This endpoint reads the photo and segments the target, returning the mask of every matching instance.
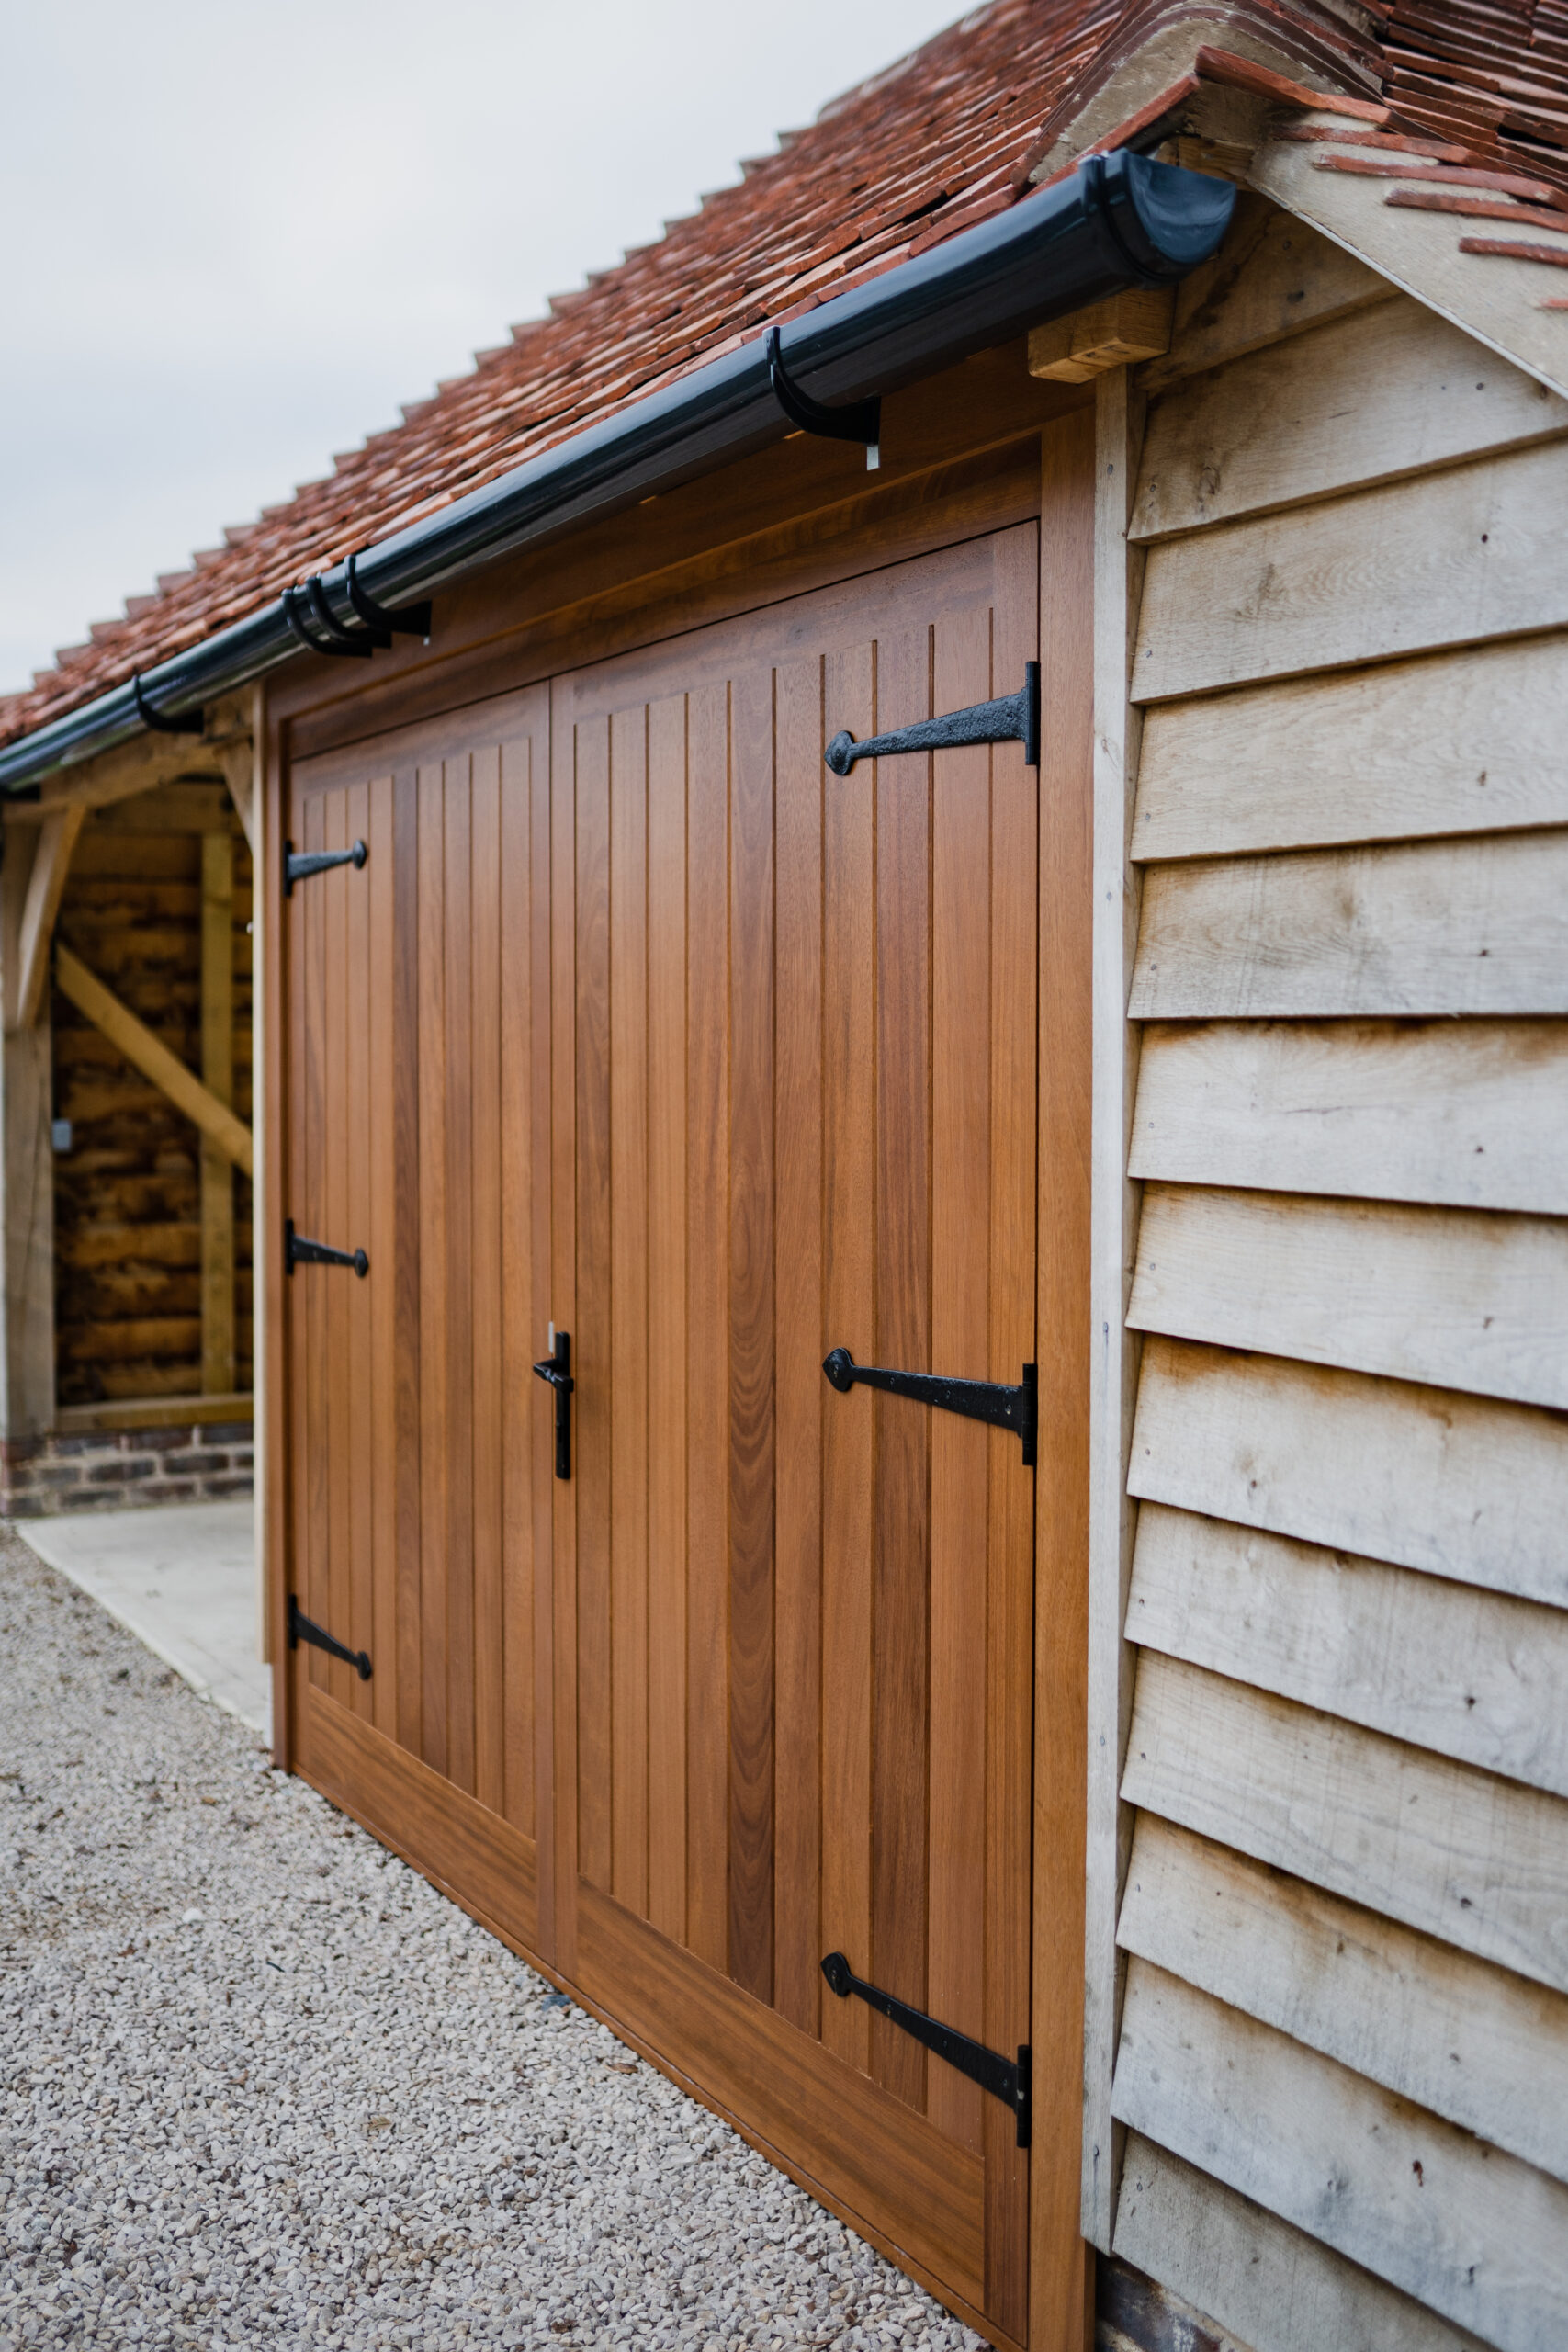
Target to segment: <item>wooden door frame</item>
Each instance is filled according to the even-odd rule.
[[[1037,1331],[1042,1427],[1052,1430],[1056,1475],[1036,1485],[1031,2030],[1036,2085],[1064,2085],[1060,2113],[1038,2103],[1030,2182],[1030,2352],[1083,2352],[1092,2338],[1093,2260],[1079,2230],[1087,1738],[1091,1027],[1094,515],[1096,475],[1093,410],[1079,406],[1045,425],[1040,436],[1040,620],[1043,739],[1039,781]],[[262,1031],[265,1038],[263,1196],[273,1211],[283,1197],[289,1072],[282,945],[284,800],[293,701],[267,694],[264,726],[265,795],[256,899],[265,932]],[[261,1338],[268,1438],[259,1464],[271,1650],[276,1668],[273,1754],[278,1769],[294,1770],[297,1743],[288,1675],[288,1470],[282,1250],[273,1231],[261,1237],[265,1323]],[[552,1150],[552,1268],[570,1299],[575,1257],[573,845],[551,824],[552,1086],[560,1090]],[[527,1951],[475,1901],[443,1885],[475,1917],[775,2163],[779,2151],[572,1984],[575,1952],[562,1947]],[[563,1776],[558,1776],[554,1819],[538,1821],[540,1944],[555,1944],[555,1876],[570,1866],[577,1840]],[[571,1610],[555,1563],[574,1556],[571,1487],[555,1487],[552,1577],[557,1610]],[[576,1719],[570,1624],[554,1623],[556,1705]],[[811,2180],[801,2185],[858,2231],[865,2224]],[[925,548],[876,547],[871,569]],[[938,2283],[886,2246],[882,2248],[935,2293]],[[1010,509],[956,536],[1021,519]],[[837,576],[856,576],[852,541]],[[439,1884],[426,1859],[395,1847]]]

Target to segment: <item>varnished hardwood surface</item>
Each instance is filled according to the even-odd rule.
[[[286,918],[287,1122],[280,1216],[372,1257],[370,1277],[302,1267],[288,1284],[287,1561],[302,1605],[377,1658],[372,1683],[307,1650],[292,1663],[294,1758],[310,1776],[716,2105],[998,2343],[1023,2344],[1062,2300],[1083,2301],[1076,2225],[1038,2153],[1078,2099],[1073,2001],[1037,1977],[1080,1937],[1064,1864],[1050,1882],[1064,1916],[1032,1928],[1032,1872],[1069,1808],[1077,1753],[1074,1370],[1060,1363],[1047,1499],[1009,1435],[822,1379],[825,1352],[1006,1381],[1071,1329],[1079,1273],[1075,861],[1086,840],[1068,735],[1053,756],[1050,874],[1040,865],[1040,784],[1010,745],[826,770],[822,745],[1014,690],[1038,648],[1041,586],[1061,626],[1055,679],[1069,706],[1075,471],[1088,461],[1066,424],[1045,458],[1056,537],[1009,517],[1041,506],[1040,440],[993,452],[919,515],[911,472],[846,548],[802,521],[759,579],[805,591],[700,628],[701,597],[606,615],[598,647],[639,626],[653,640],[517,690],[498,654],[487,700],[423,717],[443,687],[407,664],[376,702],[390,730],[295,760],[285,822],[299,847],[369,842],[368,863],[299,885]],[[825,1992],[819,1960],[835,1946],[873,1980],[1003,2051],[1035,2040],[1041,2119],[1033,2176],[1004,2109],[867,2009]],[[552,1321],[573,1333],[573,1477],[553,1478],[550,1400],[528,1372]],[[273,727],[276,748],[331,741],[325,708]],[[1036,1530],[1059,1623],[1036,1637]]]

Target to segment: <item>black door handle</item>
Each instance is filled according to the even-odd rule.
[[[552,1356],[533,1364],[533,1372],[554,1390],[556,1416],[556,1447],[555,1474],[558,1479],[570,1479],[570,1397],[576,1385],[570,1374],[570,1334],[552,1328],[554,1349]]]

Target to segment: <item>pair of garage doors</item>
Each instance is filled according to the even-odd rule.
[[[829,1989],[824,1956],[1009,2059],[1029,2040],[1034,1476],[1013,1432],[823,1376],[825,1356],[1015,1385],[1035,1351],[1037,783],[1017,742],[826,767],[823,747],[1011,692],[1037,650],[1037,528],[1031,523],[711,627],[296,767],[285,818],[296,852],[367,851],[299,881],[286,903],[285,1201],[296,1234],[367,1258],[368,1270],[300,1262],[287,1282],[288,1577],[300,1611],[371,1665],[370,1676],[306,1642],[290,1654],[294,1758],[304,1772],[660,2059],[952,2301],[1016,2339],[1026,2333],[1028,2160],[1009,2106],[863,2001]],[[533,1372],[556,1327],[570,1338],[570,1477],[557,1476],[555,1402]]]

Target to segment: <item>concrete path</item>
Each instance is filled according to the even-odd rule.
[[[107,1510],[88,1516],[17,1521],[15,1530],[40,1557],[94,1599],[202,1694],[267,1737],[271,1736],[271,1669],[258,1660],[254,1505],[245,1501]]]

